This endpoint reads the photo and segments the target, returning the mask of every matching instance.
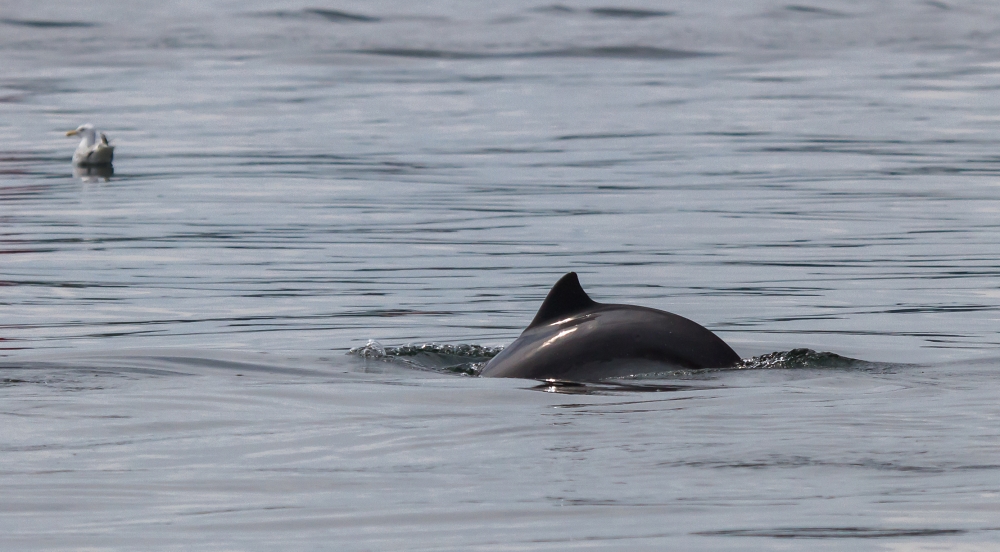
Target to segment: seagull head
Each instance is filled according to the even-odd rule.
[[[92,134],[95,132],[93,124],[88,123],[79,126],[79,127],[73,130],[66,132],[66,136],[79,136],[77,135],[85,136],[88,134]]]
[[[80,126],[76,129],[66,132],[66,136],[82,136],[80,147],[92,147],[96,142],[96,133],[95,128],[92,124],[88,123]]]

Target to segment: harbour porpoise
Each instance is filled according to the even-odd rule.
[[[668,312],[646,307],[617,304],[603,304],[593,301],[582,288],[576,273],[570,272],[561,278],[549,292],[534,318],[517,339],[487,363],[479,375],[487,377],[508,377],[545,380],[590,381],[683,369],[723,368],[735,366],[742,359],[723,340],[704,327],[688,319]]]

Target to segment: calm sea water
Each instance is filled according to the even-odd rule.
[[[786,550],[993,550],[1000,542],[1000,313],[1000,7],[978,1],[531,2],[209,2],[5,2],[0,10],[0,546],[5,550]],[[518,336],[555,280],[572,269],[597,301],[639,304],[676,312],[710,327],[748,359],[751,369],[582,386],[470,377],[460,372]],[[99,126],[117,147],[112,175],[73,173],[69,130],[87,121]]]

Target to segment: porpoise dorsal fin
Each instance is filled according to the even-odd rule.
[[[526,329],[528,329],[564,318],[586,308],[598,304],[590,298],[583,289],[575,272],[570,272],[563,276],[550,290],[534,318]]]

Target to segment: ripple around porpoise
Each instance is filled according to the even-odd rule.
[[[454,345],[433,343],[409,344],[398,346],[384,346],[374,340],[370,340],[364,345],[350,349],[347,354],[367,359],[401,363],[415,369],[477,376],[488,361],[504,349],[501,345],[494,347],[470,344],[458,344]]]
[[[478,376],[488,361],[503,350],[504,346],[486,346],[474,344],[454,344],[422,343],[397,346],[385,346],[374,340],[370,340],[364,345],[350,349],[347,354],[369,360],[400,363],[415,369]],[[730,368],[693,370],[680,369],[623,378],[608,378],[605,382],[682,378],[694,375],[741,370],[783,370],[802,369],[835,370],[861,370],[871,372],[883,372],[908,365],[872,362],[846,357],[830,352],[818,352],[804,347],[787,351],[774,352],[741,360],[736,366]],[[568,386],[589,384],[570,382],[556,382]],[[633,385],[632,390],[648,390],[659,391],[663,389],[645,389]]]

